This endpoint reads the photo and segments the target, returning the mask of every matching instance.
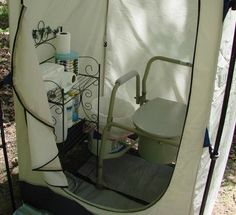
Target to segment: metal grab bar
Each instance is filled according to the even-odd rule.
[[[115,85],[112,91],[110,101],[108,113],[107,121],[106,125],[103,130],[102,135],[100,151],[99,155],[98,168],[98,169],[97,187],[102,189],[103,177],[103,160],[106,159],[105,154],[105,152],[107,141],[106,141],[110,130],[112,126],[113,116],[113,111],[115,102],[115,98],[118,88],[125,83],[131,79],[135,77],[136,77],[136,100],[137,104],[140,97],[140,77],[137,71],[132,71],[128,73],[116,80]]]
[[[142,94],[139,100],[140,104],[141,105],[146,102],[146,83],[152,63],[156,61],[162,61],[174,64],[182,65],[183,66],[192,67],[192,64],[188,62],[181,61],[176,59],[164,57],[165,56],[154,56],[156,57],[152,57],[148,62],[145,71],[142,81]]]
[[[155,56],[148,61],[142,81],[142,94],[140,97],[140,77],[137,71],[132,71],[128,73],[116,80],[115,85],[112,91],[110,101],[107,120],[106,126],[104,128],[102,133],[101,146],[99,155],[98,168],[97,188],[102,188],[103,186],[103,160],[106,159],[117,157],[116,155],[105,155],[105,150],[107,142],[107,138],[112,127],[117,127],[121,129],[127,130],[132,132],[146,136],[147,136],[147,134],[138,130],[134,128],[130,128],[121,124],[113,122],[113,112],[115,100],[115,98],[117,91],[120,86],[136,76],[136,103],[141,105],[146,102],[146,82],[151,66],[154,61],[164,61],[169,63],[176,64],[189,67],[192,67],[192,64],[188,62],[184,62],[179,60],[165,57],[161,56]],[[157,139],[164,142],[169,145],[176,146],[176,141],[178,141],[178,139],[174,139],[172,138],[168,139],[158,138],[154,136],[153,135],[152,139]],[[123,152],[120,152],[119,155],[123,155]],[[126,152],[126,150],[123,151]]]
[[[135,77],[136,77],[136,103],[139,104],[140,92],[140,77],[138,72],[136,71],[132,71],[124,75],[123,76],[116,80],[115,85],[112,91],[110,101],[108,115],[107,119],[107,123],[113,122],[112,121],[113,111],[114,107],[115,99],[116,94],[119,87],[131,79]]]

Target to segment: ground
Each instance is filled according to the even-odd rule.
[[[217,200],[215,204],[213,215],[235,215],[236,213],[236,134],[234,134],[233,142],[225,171],[224,176],[218,196]]]
[[[4,116],[4,122],[5,136],[7,144],[8,158],[12,176],[14,192],[16,199],[16,206],[21,204],[18,183],[18,165],[16,144],[15,129],[14,114],[13,95],[11,87],[0,87],[0,101],[2,105]],[[236,136],[235,134],[233,141],[227,165],[221,187],[219,193],[217,201],[216,201],[213,214],[216,215],[232,215],[236,214]],[[2,6],[6,4],[5,0],[0,0],[0,82],[10,71],[10,64],[9,41],[8,24],[7,17],[5,14],[6,10],[2,10]],[[5,164],[2,150],[0,149],[0,215],[6,215],[11,214],[11,206],[9,193],[7,181]],[[0,143],[1,146],[1,140]]]

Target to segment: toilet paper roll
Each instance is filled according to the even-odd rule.
[[[75,84],[76,80],[76,75],[72,72],[64,72],[63,74],[61,87],[64,88],[64,92],[67,93],[72,87]]]
[[[56,37],[56,50],[57,54],[70,54],[70,46],[71,36],[69,32],[59,32]]]

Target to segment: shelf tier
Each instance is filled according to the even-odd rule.
[[[78,96],[82,96],[83,92],[87,89],[92,85],[98,85],[99,80],[98,77],[96,77],[88,75],[78,75],[77,78],[76,82],[72,87],[67,93],[64,93],[64,89],[63,89],[59,87],[58,86],[48,92],[48,101],[53,104],[62,106],[66,104],[70,101],[75,97]]]

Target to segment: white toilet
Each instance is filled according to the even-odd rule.
[[[159,163],[173,163],[176,159],[177,153],[181,135],[183,129],[187,106],[184,104],[160,98],[156,98],[146,103],[139,108],[135,113],[133,117],[133,123],[137,130],[141,131],[144,135],[139,135],[139,153],[141,157],[148,161]],[[168,140],[170,140],[174,143],[168,144]]]

